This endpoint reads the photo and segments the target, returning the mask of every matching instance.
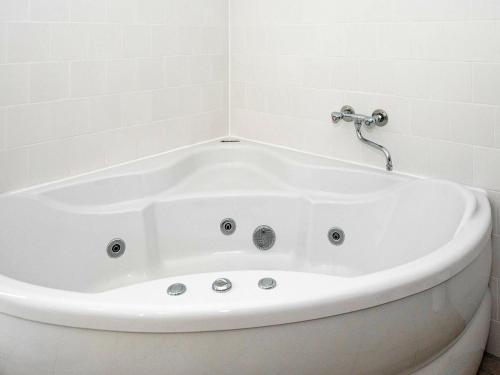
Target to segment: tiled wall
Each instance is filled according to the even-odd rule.
[[[367,132],[367,136],[386,145],[393,154],[395,170],[428,176],[440,177],[487,189],[494,205],[495,258],[491,283],[495,296],[495,302],[489,350],[500,356],[500,314],[498,310],[500,271],[500,3],[496,0],[284,0],[231,0],[231,133],[237,135],[349,160],[384,167],[383,155],[360,143],[355,137],[352,124],[331,125],[328,113],[350,103],[360,113],[370,114],[376,108],[387,109],[391,121],[386,127]]]
[[[227,0],[0,0],[0,192],[72,175],[227,134]]]

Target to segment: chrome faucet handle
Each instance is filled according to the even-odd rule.
[[[341,109],[341,111],[339,112],[332,112],[331,114],[332,122],[337,123],[343,120],[347,122],[351,122],[355,119],[351,116],[356,114],[352,107],[348,105],[344,105]]]
[[[331,118],[334,124],[341,122],[340,121],[344,118],[344,115],[340,112],[332,112],[331,114]]]
[[[385,126],[388,122],[388,115],[385,110],[380,109],[376,109],[372,114],[372,118],[373,118],[376,125],[380,127]]]

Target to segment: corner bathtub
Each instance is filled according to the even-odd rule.
[[[83,176],[0,196],[0,374],[12,375],[243,374],[420,374],[475,375],[486,341],[490,314],[489,277],[491,260],[490,207],[484,193],[449,182],[398,175],[277,148],[246,142],[222,142],[218,141],[171,152]],[[275,244],[268,250],[259,250],[251,239],[255,229],[265,224],[275,231]],[[114,237],[124,240],[126,248],[120,257],[109,257],[106,246]],[[222,294],[211,289],[214,279],[228,278],[233,288]],[[335,226],[346,234],[343,244],[335,246],[329,240],[328,231]],[[233,218],[237,228],[232,235],[221,234],[220,223],[225,218]],[[177,282],[187,286],[184,295],[168,295],[167,288]],[[278,283],[274,289],[259,289],[258,280],[271,277]]]

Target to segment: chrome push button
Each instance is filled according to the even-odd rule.
[[[219,278],[214,281],[212,285],[212,289],[216,292],[221,293],[227,292],[232,288],[232,284],[230,280],[226,278]]]
[[[258,284],[259,288],[266,290],[272,289],[276,287],[277,283],[275,282],[277,281],[272,278],[263,278],[259,280]]]
[[[181,295],[185,293],[187,289],[185,285],[181,283],[176,283],[171,285],[170,285],[167,290],[167,294],[171,296],[176,296]]]

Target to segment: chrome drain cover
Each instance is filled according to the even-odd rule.
[[[258,284],[259,288],[266,290],[272,289],[276,287],[277,283],[275,282],[277,281],[272,278],[263,278],[259,280]]]
[[[219,278],[214,281],[212,285],[212,289],[216,292],[222,293],[227,292],[232,288],[232,284],[230,280],[226,278]]]
[[[274,230],[270,227],[266,225],[263,225],[256,228],[253,234],[253,242],[256,247],[261,250],[268,250],[272,248],[275,244],[276,236]]]
[[[176,296],[181,295],[185,293],[187,289],[185,285],[181,283],[176,283],[171,285],[170,285],[167,290],[167,294],[172,296]]]

